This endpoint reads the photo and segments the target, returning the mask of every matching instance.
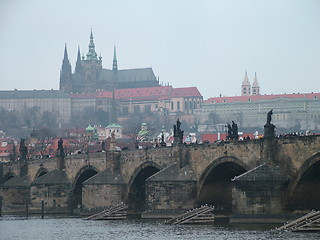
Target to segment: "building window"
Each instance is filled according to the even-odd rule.
[[[189,108],[192,109],[192,102],[190,100],[189,104]]]
[[[129,113],[128,107],[125,106],[122,108],[123,116],[128,116],[128,111]]]
[[[185,108],[187,111],[188,107],[188,103],[189,102],[185,101]]]
[[[177,110],[180,110],[180,102],[178,100],[177,105]]]
[[[150,113],[151,111],[151,105],[145,105],[145,111],[146,113]]]
[[[175,103],[171,102],[171,110],[175,109],[174,108],[174,104]]]
[[[136,114],[140,113],[140,109],[139,106],[134,106],[134,113]]]

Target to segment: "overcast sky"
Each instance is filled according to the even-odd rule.
[[[94,38],[97,53],[102,55],[104,68],[112,69],[113,45],[116,44],[119,69],[152,67],[156,76],[160,76],[160,82],[169,83],[174,87],[183,87],[196,86],[205,98],[222,95],[227,96],[240,95],[240,88],[246,69],[251,83],[256,71],[262,94],[320,92],[320,0],[314,0],[196,0],[192,1],[182,0],[110,0],[106,1],[56,0],[49,1],[37,0],[0,0],[0,72],[1,90],[26,89],[59,89],[59,73],[62,62],[64,47],[66,42],[71,65],[74,71],[78,44],[82,53],[87,54],[91,26],[93,30]]]

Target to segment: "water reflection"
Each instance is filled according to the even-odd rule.
[[[152,221],[136,220],[114,221],[86,221],[79,218],[51,218],[39,219],[39,217],[32,217],[28,219],[16,217],[4,217],[0,219],[0,240],[14,240],[18,239],[31,240],[55,239],[59,240],[70,239],[85,240],[102,239],[130,239],[148,240],[155,239],[159,240],[180,239],[188,240],[201,239],[214,239],[219,240],[232,239],[236,240],[243,239],[288,239],[292,240],[301,239],[320,239],[320,233],[300,233],[282,232],[270,231],[279,225],[261,224],[227,224],[205,225],[165,225],[162,220]]]

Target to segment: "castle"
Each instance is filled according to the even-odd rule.
[[[160,86],[159,82],[153,72],[152,68],[131,69],[119,70],[118,67],[116,52],[116,48],[114,47],[113,65],[111,69],[104,69],[102,66],[102,57],[97,55],[93,38],[92,29],[91,31],[88,53],[84,56],[81,57],[80,52],[80,48],[78,48],[77,60],[76,62],[75,71],[72,73],[71,65],[68,58],[67,48],[65,45],[64,56],[60,73],[60,90],[61,90],[67,93],[90,93],[98,91],[111,90],[115,89],[130,88],[153,87]]]

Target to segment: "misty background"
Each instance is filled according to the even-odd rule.
[[[178,87],[197,86],[205,99],[221,95],[226,96],[240,95],[240,88],[246,69],[251,83],[256,71],[262,94],[320,92],[320,0],[261,0],[223,0],[219,1],[207,0],[188,1],[184,0],[171,1],[167,0],[136,0],[82,1],[0,0],[0,62],[1,90],[26,89],[59,89],[59,72],[61,67],[65,42],[67,46],[70,62],[74,71],[78,45],[82,53],[87,54],[91,26],[93,30],[96,53],[101,54],[104,68],[112,68],[113,48],[116,44],[119,69],[152,67],[156,76],[160,76],[160,82]]]

